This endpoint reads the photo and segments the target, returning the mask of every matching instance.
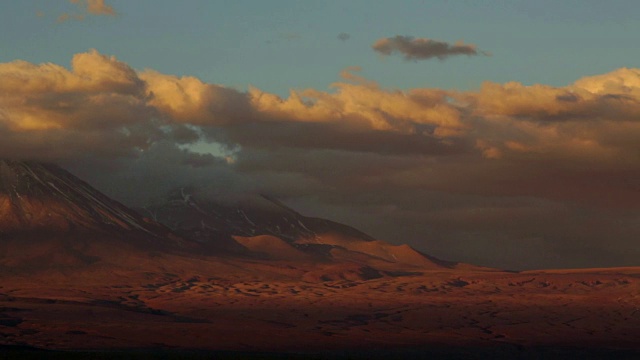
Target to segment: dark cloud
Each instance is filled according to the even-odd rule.
[[[347,33],[343,32],[342,32],[337,35],[337,38],[342,41],[346,41],[350,39],[351,35]]]
[[[449,43],[426,38],[415,38],[411,36],[406,36],[396,35],[398,36],[378,39],[372,46],[373,50],[385,56],[391,55],[395,53],[399,53],[407,60],[427,60],[432,58],[436,58],[443,60],[451,56],[464,55],[471,56],[484,55],[488,55],[488,53],[477,49],[475,45],[458,42],[454,44]]]
[[[227,192],[241,192],[252,188],[248,180],[236,173],[224,157],[207,154],[197,154],[181,148],[172,141],[163,140],[155,142],[146,150],[133,157],[109,158],[88,158],[78,157],[59,160],[58,163],[80,177],[116,199],[131,206],[142,207],[162,198],[170,191],[177,188],[188,187],[205,188],[209,187],[223,189]]]
[[[224,129],[225,138],[215,138],[219,140],[248,145],[253,148],[270,149],[286,148],[295,149],[316,149],[339,150],[380,154],[411,155],[419,155],[423,156],[432,155],[444,156],[472,152],[475,145],[464,139],[456,138],[447,140],[434,136],[426,131],[403,133],[379,130],[361,129],[351,127],[339,122],[315,123],[293,122],[270,122],[266,123],[242,124]],[[263,136],[266,132],[270,136]]]

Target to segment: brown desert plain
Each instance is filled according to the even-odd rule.
[[[321,233],[292,240],[268,234],[231,237],[245,252],[224,251],[184,238],[114,202],[58,169],[4,162],[2,178],[5,186],[19,178],[24,187],[5,191],[0,200],[0,219],[4,230],[0,236],[0,358],[35,357],[85,358],[160,357],[211,358],[215,357],[386,358],[640,358],[640,271],[639,267],[566,270],[508,271],[437,260],[406,246],[359,238],[354,230]]]

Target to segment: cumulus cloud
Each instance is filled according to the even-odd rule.
[[[205,83],[194,77],[179,77],[159,73],[152,70],[147,70],[139,74],[139,79],[146,84],[148,104],[157,109],[171,120],[184,123],[207,125],[214,125],[244,122],[254,118],[248,94],[218,85]]]
[[[485,83],[478,91],[459,92],[434,89],[388,90],[358,76],[350,69],[342,74],[343,81],[335,83],[331,92],[310,89],[293,91],[286,99],[255,88],[242,92],[219,85],[206,83],[194,77],[178,77],[149,70],[137,71],[119,60],[93,51],[73,56],[70,70],[55,64],[33,64],[21,61],[0,64],[0,119],[3,156],[34,156],[47,146],[57,151],[42,152],[51,158],[73,156],[74,152],[104,156],[135,156],[155,142],[169,139],[179,145],[213,140],[234,149],[298,149],[420,156],[476,160],[484,157],[478,172],[504,166],[543,164],[561,167],[571,162],[571,168],[564,171],[631,171],[638,164],[640,147],[635,140],[639,134],[640,70],[621,69],[608,74],[584,78],[564,87],[534,85]],[[465,187],[437,176],[422,181],[426,174],[409,172],[407,177],[440,189],[455,187],[460,191]],[[444,162],[440,173],[471,172],[474,167],[463,168]],[[546,196],[559,198],[563,195],[551,193]],[[488,184],[500,183],[490,178]],[[398,181],[400,173],[392,174]]]
[[[477,125],[485,128],[484,135],[478,136],[477,146],[485,152],[486,157],[518,159],[533,158],[539,161],[573,162],[573,168],[579,165],[590,168],[615,168],[626,167],[638,161],[639,146],[629,138],[637,135],[640,130],[638,119],[640,115],[640,71],[633,69],[619,69],[608,74],[583,78],[566,87],[555,87],[543,85],[524,86],[518,83],[497,84],[485,83],[479,91],[454,95],[481,121]]]
[[[479,90],[463,92],[429,88],[390,90],[358,75],[357,68],[346,69],[330,91],[302,89],[283,97],[255,88],[240,91],[192,77],[179,77],[150,70],[136,70],[118,59],[92,51],[75,55],[70,67],[14,61],[0,64],[0,156],[56,161],[122,201],[138,206],[174,187],[194,185],[214,189],[208,193],[236,191],[266,192],[299,207],[301,211],[357,225],[383,239],[408,243],[437,256],[509,267],[613,265],[628,264],[639,255],[635,244],[640,226],[637,209],[640,197],[636,181],[640,174],[640,69],[619,69],[607,74],[586,77],[566,86],[485,83]],[[501,248],[502,254],[491,254],[486,248]],[[571,253],[575,248],[590,248],[594,250]],[[208,142],[214,150],[202,152]],[[608,254],[598,260],[593,254]]]
[[[436,58],[443,60],[451,56],[464,55],[470,56],[485,55],[489,55],[488,53],[477,49],[475,45],[471,44],[465,44],[461,41],[452,44],[427,38],[415,38],[411,36],[406,36],[396,35],[398,36],[378,39],[372,46],[373,50],[384,56],[388,56],[397,53],[403,56],[405,60],[427,60],[432,58]]]
[[[148,147],[155,140],[170,137],[176,125],[163,121],[157,109],[150,105],[146,91],[146,85],[130,67],[114,58],[91,51],[73,56],[71,70],[55,64],[36,65],[21,61],[0,64],[0,126],[4,131],[0,132],[0,155],[5,157],[58,159],[79,156],[132,156]]]
[[[105,3],[105,0],[69,0],[70,3],[74,4],[77,8],[77,12],[68,13],[64,13],[59,16],[57,20],[59,22],[65,22],[69,20],[77,20],[81,21],[85,19],[85,17],[89,15],[106,16],[116,16],[117,14],[113,7]]]

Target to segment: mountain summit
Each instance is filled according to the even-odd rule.
[[[48,164],[7,160],[0,160],[0,233],[45,232],[52,233],[76,230],[99,230],[111,232],[136,232],[154,235],[158,230],[158,226],[145,221],[142,216],[104,195],[83,181],[57,166]]]
[[[162,253],[167,250],[187,251],[199,247],[196,243],[177,236],[164,226],[146,218],[103,194],[75,176],[55,165],[11,160],[0,160],[0,272],[4,269],[48,270],[59,267],[75,267],[88,265],[101,261],[126,261],[130,258],[132,264],[139,263],[140,259],[147,259],[155,253]]]

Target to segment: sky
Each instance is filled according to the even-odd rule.
[[[57,162],[122,202],[137,207],[156,200],[173,187],[195,185],[220,192],[262,192],[277,197],[302,212],[350,224],[382,240],[409,244],[436,257],[514,269],[640,265],[640,144],[640,47],[636,46],[640,29],[638,1],[310,1],[207,1],[27,0],[0,3],[0,156]]]

